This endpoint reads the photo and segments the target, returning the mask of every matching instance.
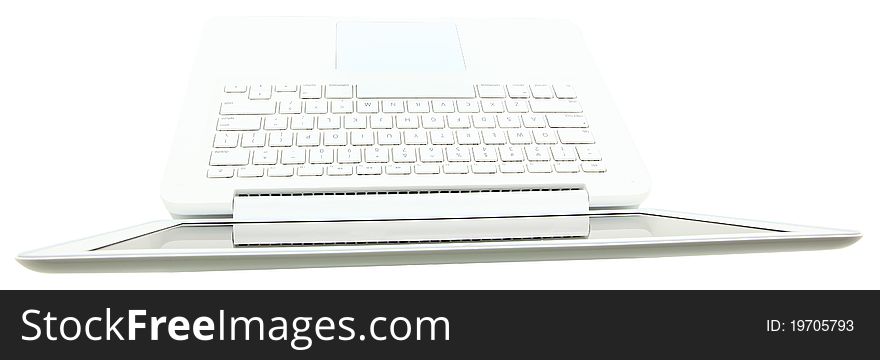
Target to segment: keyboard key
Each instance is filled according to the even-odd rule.
[[[454,133],[450,130],[434,130],[429,133],[431,142],[431,144],[436,145],[453,145],[455,142]]]
[[[261,132],[250,132],[246,133],[243,133],[241,137],[241,147],[262,147],[266,145],[266,140],[265,133]]]
[[[207,172],[207,177],[212,178],[229,178],[233,177],[234,173],[234,169],[229,167],[210,167]]]
[[[422,127],[426,129],[443,129],[445,126],[445,116],[439,115],[429,114],[431,115],[426,115],[422,116]]]
[[[586,172],[595,172],[599,173],[607,171],[605,166],[602,162],[598,161],[586,161],[588,162],[583,162],[581,166],[583,171]]]
[[[314,130],[314,116],[297,115],[299,116],[294,116],[291,120],[291,129],[296,130]]]
[[[353,102],[350,100],[333,100],[331,103],[331,113],[343,113],[347,114],[352,113],[354,109],[353,106]]]
[[[272,88],[270,85],[260,84],[255,85],[251,85],[248,96],[252,100],[267,100],[271,98],[272,92]]]
[[[456,135],[458,144],[463,145],[477,145],[481,142],[480,138],[480,134],[478,130],[457,130]]]
[[[415,115],[407,114],[405,115],[396,115],[395,118],[396,127],[400,129],[417,129],[419,126],[419,116]]]
[[[355,164],[361,162],[361,148],[346,147],[348,148],[342,148],[337,151],[337,162],[343,164]]]
[[[440,166],[438,165],[424,164],[420,164],[413,167],[415,168],[414,172],[417,174],[439,174],[440,172]]]
[[[288,177],[293,176],[294,172],[293,167],[287,166],[279,166],[275,167],[271,167],[267,169],[267,176],[272,177]]]
[[[497,172],[497,167],[493,164],[474,164],[470,167],[472,168],[472,172],[476,174],[493,174]]]
[[[389,152],[388,148],[376,147],[365,149],[364,153],[365,157],[365,161],[369,163],[385,163],[389,162]]]
[[[507,85],[507,89],[509,97],[514,98],[529,98],[530,94],[529,89],[527,85],[517,84],[519,85]]]
[[[359,175],[379,175],[382,173],[381,166],[373,165],[358,165],[356,168],[356,173]]]
[[[378,139],[377,140],[380,145],[401,145],[401,139],[400,132],[395,130],[381,130],[377,131],[377,135]]]
[[[322,89],[320,85],[308,84],[310,85],[301,85],[300,98],[305,99],[320,99],[322,96]]]
[[[287,83],[283,83],[281,84],[277,84],[275,87],[275,91],[278,92],[294,92],[298,91],[298,86],[294,84]]]
[[[327,131],[323,133],[324,145],[329,146],[342,146],[347,145],[347,138],[348,132],[344,130],[339,130],[335,131]]]
[[[443,168],[444,173],[449,174],[465,174],[469,173],[469,169],[467,165],[461,164],[446,164]]]
[[[309,131],[305,132],[298,132],[296,135],[297,146],[316,146],[320,145],[320,133],[316,131]]]
[[[483,112],[488,113],[500,113],[504,111],[504,102],[501,100],[482,100],[481,103]]]
[[[533,113],[579,113],[583,111],[578,101],[572,100],[557,100],[554,99],[550,100],[530,100],[530,105]]]
[[[505,131],[501,130],[496,130],[482,130],[483,143],[489,145],[502,145],[506,144],[506,138]]]
[[[559,138],[560,142],[564,144],[591,144],[596,142],[592,134],[589,130],[581,129],[564,129],[558,130]]]
[[[392,158],[393,162],[398,163],[414,163],[417,159],[417,149],[410,147],[396,147],[392,149]]]
[[[391,129],[393,126],[393,115],[374,115],[369,117],[370,127],[373,129]]]
[[[443,147],[430,146],[428,147],[423,147],[419,148],[419,158],[421,162],[433,163],[434,162],[441,162],[444,160]]]
[[[225,92],[230,93],[243,93],[247,91],[247,85],[237,83],[233,84],[227,84],[224,89]]]
[[[508,137],[510,144],[522,145],[531,144],[532,140],[531,132],[527,130],[508,130]]]
[[[269,134],[269,147],[289,147],[293,145],[293,133],[284,131],[274,131]]]
[[[539,128],[546,127],[545,115],[541,114],[528,114],[523,116],[523,126],[527,128]]]
[[[213,144],[215,148],[234,148],[238,146],[238,142],[239,134],[235,133],[224,132],[216,134],[214,140],[214,144]]]
[[[554,93],[552,87],[549,85],[532,85],[531,88],[532,96],[537,99],[549,99],[554,97]]]
[[[545,146],[531,146],[526,148],[526,155],[529,161],[550,161],[550,155],[549,148]]]
[[[222,131],[238,131],[259,130],[261,127],[262,117],[254,116],[224,116],[218,118],[217,126],[217,130]]]
[[[522,123],[521,118],[522,120],[522,115],[504,114],[497,117],[499,127],[504,128],[520,128]]]
[[[571,162],[559,162],[554,164],[555,172],[562,173],[573,173],[580,172],[580,168],[577,163]]]
[[[554,170],[553,169],[550,163],[544,162],[546,163],[529,163],[527,166],[528,172],[533,173],[550,173]]]
[[[446,148],[446,155],[447,161],[452,162],[470,162],[471,157],[470,156],[470,152],[469,148],[465,147],[458,146],[454,147]]]
[[[353,170],[352,166],[348,165],[339,165],[335,166],[327,166],[327,174],[331,176],[345,176],[353,174]]]
[[[403,133],[404,139],[404,143],[408,145],[426,145],[428,142],[428,136],[426,131],[422,130],[405,130]]]
[[[495,162],[498,160],[498,156],[497,149],[493,147],[483,146],[478,147],[473,147],[473,153],[474,161],[479,162]]]
[[[402,100],[382,100],[382,111],[386,113],[404,113],[404,104]]]
[[[306,161],[306,150],[303,148],[293,148],[289,149],[282,150],[281,163],[286,165],[295,164],[304,164]]]
[[[402,165],[397,164],[393,165],[386,165],[385,170],[386,174],[393,175],[406,175],[411,174],[412,170],[410,165]]]
[[[449,128],[457,129],[460,128],[471,128],[470,115],[455,114],[447,116],[447,123]]]
[[[586,119],[583,115],[575,114],[547,114],[546,117],[549,127],[554,128],[587,128],[588,124]]]
[[[365,129],[367,126],[367,122],[368,116],[364,115],[345,115],[343,121],[346,129]]]
[[[580,160],[587,161],[597,161],[602,160],[601,155],[597,147],[592,145],[581,145],[576,147]]]
[[[571,146],[551,146],[551,151],[553,158],[557,161],[573,161],[577,160],[577,152],[575,148]]]
[[[310,114],[323,114],[327,113],[327,102],[324,100],[307,100],[305,103],[305,113]]]
[[[302,176],[319,176],[323,175],[324,170],[322,166],[300,166],[297,170],[297,175]]]
[[[220,114],[223,115],[270,115],[275,113],[276,105],[275,101],[263,100],[250,100],[246,101],[229,101],[221,103]]]
[[[473,126],[476,128],[494,128],[496,125],[496,117],[498,117],[494,115],[482,114],[472,116]]]
[[[309,150],[309,162],[312,164],[330,164],[334,162],[334,150],[325,148],[314,148]]]
[[[287,101],[283,101],[279,102],[279,113],[284,114],[301,114],[303,105],[302,101],[296,100],[289,100]]]
[[[509,99],[505,101],[505,105],[508,112],[513,113],[524,113],[529,112],[530,107],[528,100],[521,100]]]
[[[556,97],[562,99],[572,99],[577,97],[573,86],[566,84],[560,85],[558,84],[553,86],[555,93]]]
[[[479,103],[475,100],[457,100],[456,103],[459,113],[476,113],[480,111],[480,107]]]
[[[349,99],[353,97],[352,85],[327,85],[325,97],[329,99]]]
[[[321,116],[317,117],[318,129],[326,130],[339,129],[341,128],[341,117],[336,115],[330,115],[328,116]]]
[[[506,97],[504,88],[500,85],[490,84],[485,85],[478,85],[478,92],[480,97],[485,98],[502,98]]]
[[[244,178],[262,177],[264,174],[264,172],[262,168],[254,167],[245,167],[247,168],[242,168],[238,169],[238,176]]]
[[[508,146],[500,148],[500,157],[503,162],[520,162],[524,160],[523,151],[521,147],[515,146]]]
[[[503,163],[499,166],[501,174],[502,173],[524,173],[525,171],[525,167],[523,164],[519,163]]]
[[[455,104],[453,100],[432,100],[431,102],[433,109],[434,113],[451,113],[455,111]]]
[[[350,133],[351,140],[351,144],[357,146],[366,146],[374,144],[374,136],[373,131],[365,130],[355,130]]]
[[[377,100],[357,100],[357,112],[362,113],[368,113],[372,114],[374,113],[378,113],[379,108],[379,104]]]
[[[273,116],[269,116],[265,118],[264,125],[264,129],[269,130],[286,130],[288,126],[289,118],[286,116],[277,115]]]
[[[533,134],[534,138],[536,144],[557,144],[557,137],[555,131],[547,129],[541,130],[533,130]]]
[[[409,100],[405,103],[407,103],[407,111],[411,113],[426,113],[430,112],[430,108],[428,100]]]
[[[255,150],[253,154],[253,165],[275,165],[277,162],[277,150],[271,149],[261,149],[259,150]]]

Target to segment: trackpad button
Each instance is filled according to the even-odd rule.
[[[451,23],[409,22],[339,22],[337,26],[336,59],[336,70],[352,72],[405,73],[458,72],[466,70],[456,25]]]

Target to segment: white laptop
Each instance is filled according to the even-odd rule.
[[[162,187],[162,197],[174,220],[161,221],[23,254],[17,259],[26,266],[43,271],[118,271],[189,270],[584,258],[778,250],[841,247],[861,237],[854,232],[637,209],[648,193],[650,179],[593,65],[577,27],[557,20],[411,20],[256,17],[214,19],[206,28]]]

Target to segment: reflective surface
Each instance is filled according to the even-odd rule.
[[[589,221],[590,229],[588,239],[604,240],[611,239],[640,239],[651,238],[656,239],[679,236],[703,236],[741,234],[764,234],[778,232],[771,230],[654,215],[634,214],[622,214],[620,215],[605,215],[591,216]],[[101,248],[93,251],[153,249],[220,249],[233,247],[233,225],[227,224],[218,225],[208,224],[183,224],[171,228],[148,234]],[[279,242],[284,242],[284,233],[279,233]],[[498,241],[519,241],[517,240],[494,240]]]

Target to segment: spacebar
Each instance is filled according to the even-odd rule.
[[[440,84],[390,83],[383,83],[381,84],[359,84],[356,88],[356,94],[358,98],[369,99],[396,98],[475,98],[475,93],[473,85],[469,84],[450,84],[444,83]]]

